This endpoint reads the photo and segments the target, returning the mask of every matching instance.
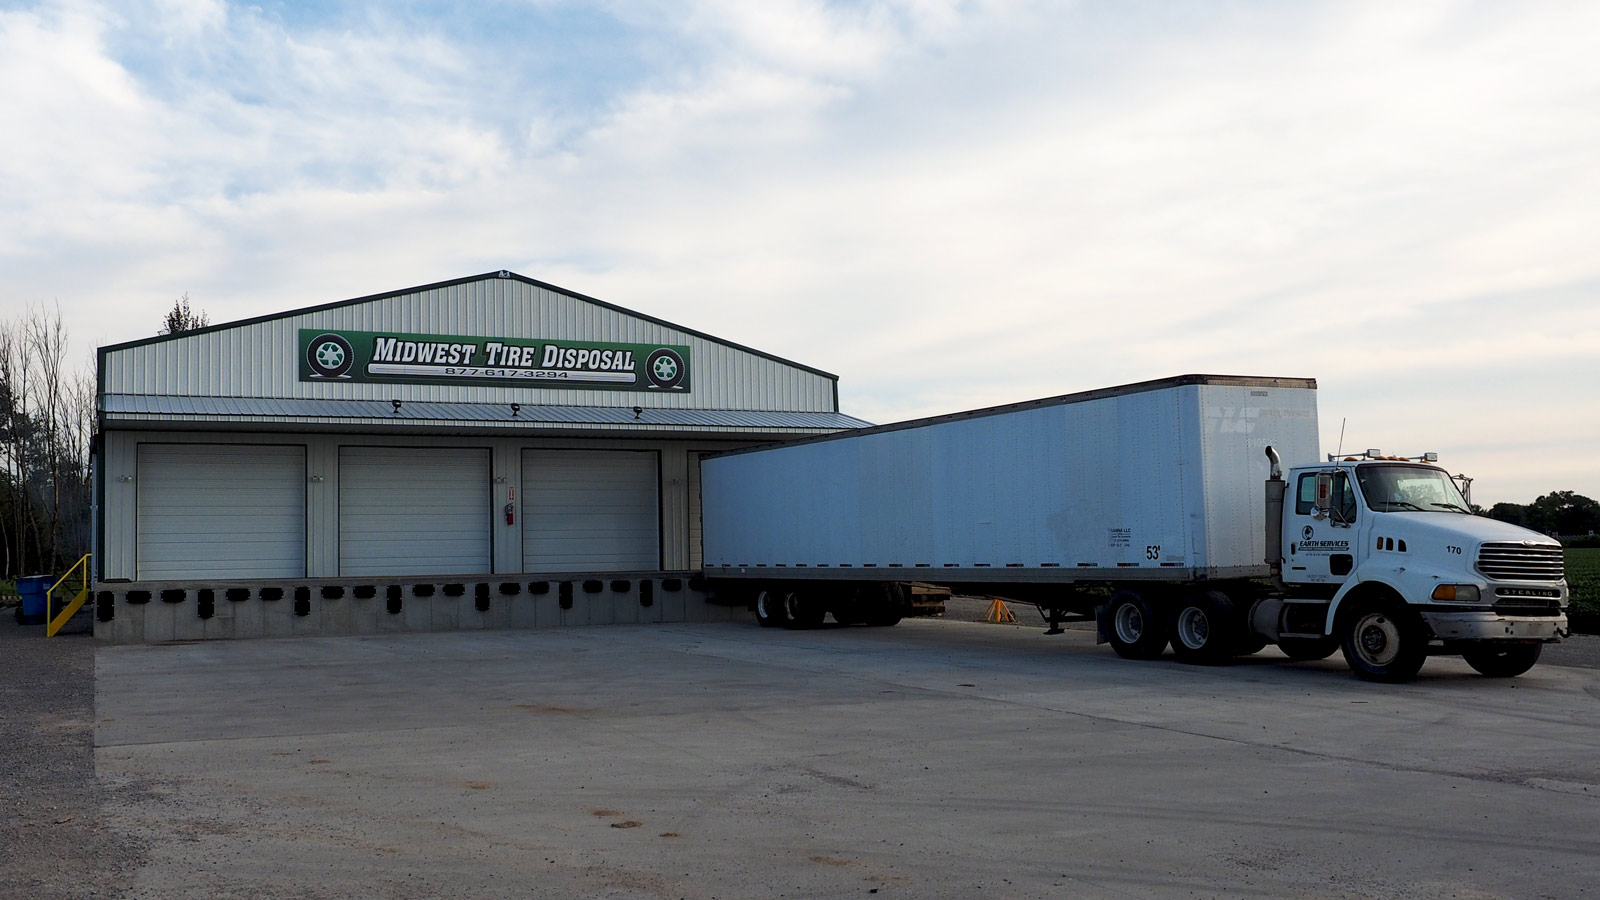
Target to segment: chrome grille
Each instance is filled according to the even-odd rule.
[[[1523,616],[1556,616],[1562,614],[1558,599],[1528,598],[1501,598],[1493,604],[1494,611],[1502,615]]]
[[[1558,581],[1564,577],[1564,564],[1562,547],[1552,545],[1528,545],[1518,542],[1493,542],[1483,544],[1478,554],[1477,569],[1488,578],[1509,581]]]

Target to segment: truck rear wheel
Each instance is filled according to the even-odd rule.
[[[1462,652],[1463,659],[1474,669],[1485,676],[1505,678],[1518,676],[1528,671],[1537,663],[1542,651],[1542,644],[1496,644],[1490,643],[1465,648]]]
[[[1217,664],[1231,659],[1235,648],[1243,646],[1241,629],[1231,599],[1219,591],[1207,591],[1186,598],[1181,602],[1173,624],[1171,643],[1174,653],[1180,661],[1192,664]]]
[[[1117,654],[1126,659],[1148,660],[1158,658],[1165,649],[1168,639],[1165,622],[1150,602],[1137,592],[1129,590],[1120,590],[1113,595],[1107,608],[1108,639]]]
[[[757,595],[755,605],[755,612],[758,623],[763,627],[775,627],[786,626],[788,621],[786,606],[785,594],[781,592],[768,590],[762,590]]]
[[[1357,676],[1363,680],[1388,683],[1406,682],[1415,677],[1426,659],[1427,651],[1427,636],[1421,620],[1396,601],[1368,601],[1356,607],[1344,620],[1342,648],[1346,661]]]

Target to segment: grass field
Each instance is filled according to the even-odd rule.
[[[1571,603],[1570,616],[1574,629],[1588,633],[1600,633],[1600,548],[1565,549],[1565,563]]]

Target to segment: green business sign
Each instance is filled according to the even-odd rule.
[[[688,392],[690,388],[690,350],[687,346],[559,340],[540,340],[312,329],[299,330],[299,379],[310,382],[369,382],[427,384],[479,384],[512,386]]]

